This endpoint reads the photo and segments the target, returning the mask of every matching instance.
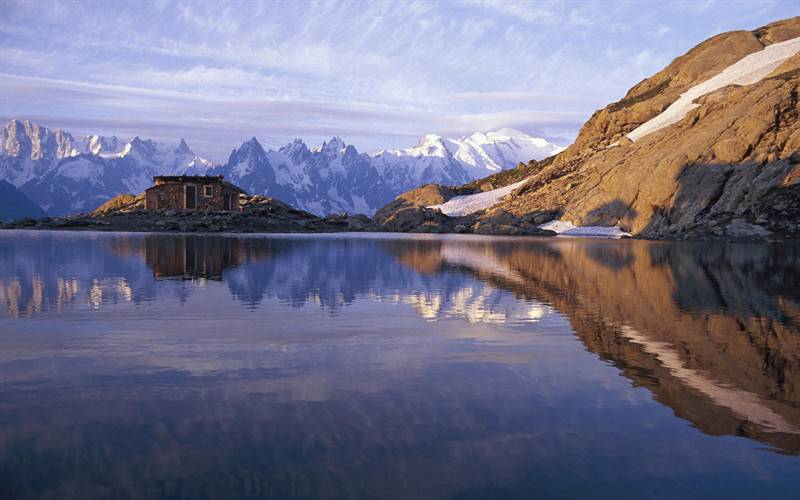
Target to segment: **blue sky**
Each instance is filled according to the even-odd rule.
[[[0,119],[26,118],[81,134],[95,132],[129,138],[135,135],[173,141],[183,136],[195,150],[219,162],[244,139],[255,136],[266,145],[279,145],[299,136],[314,144],[335,134],[365,151],[413,145],[425,132],[455,136],[510,126],[566,145],[593,111],[622,96],[628,89],[704,39],[723,31],[754,28],[778,19],[800,15],[800,1],[693,1],[689,2],[595,1],[515,2],[496,1],[382,2],[77,2],[0,0]]]

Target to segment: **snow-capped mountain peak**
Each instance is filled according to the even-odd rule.
[[[266,156],[266,152],[259,142],[254,136],[251,139],[243,143],[241,147],[232,151],[228,161],[230,163],[234,161],[240,163],[244,160],[248,159],[257,161]]]
[[[58,129],[51,130],[33,123],[27,120],[21,121],[15,119],[10,121],[4,129],[0,130],[0,155],[28,158],[32,160],[59,159],[74,156],[80,154],[77,142],[70,134]]]
[[[455,139],[442,137],[434,134],[427,134],[412,148],[378,152],[374,157],[387,158],[394,157],[418,157],[439,158],[444,162],[457,162],[467,169],[467,177],[480,178],[492,172],[516,166],[520,162],[527,162],[532,159],[539,160],[560,152],[563,148],[557,146],[542,138],[533,137],[515,129],[506,128],[495,131],[481,132]]]
[[[433,134],[425,134],[415,146],[406,151],[411,152],[413,156],[429,156],[442,157],[447,156],[450,152],[447,147],[444,140],[441,136]]]
[[[152,157],[156,153],[157,149],[156,144],[152,140],[148,139],[144,140],[137,136],[125,147],[123,157],[127,154],[136,153],[148,158]]]
[[[310,151],[304,141],[299,138],[295,138],[292,142],[280,148],[279,152],[285,155],[289,158],[298,163],[304,160],[310,153]]]
[[[456,141],[461,146],[456,154],[458,158],[467,163],[476,165],[482,163],[487,164],[491,169],[496,170],[507,168],[510,163],[526,162],[532,159],[540,160],[558,153],[564,149],[540,137],[534,137],[517,130],[509,128],[503,128],[495,131],[485,132],[479,132],[467,137],[463,137]]]

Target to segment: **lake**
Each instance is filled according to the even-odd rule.
[[[800,245],[678,243],[617,240],[374,235],[238,236],[0,231],[0,498],[402,498],[425,499],[635,498],[786,498],[800,489]]]

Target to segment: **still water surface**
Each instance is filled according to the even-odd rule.
[[[202,236],[1,231],[0,236],[0,498],[501,498],[790,498],[800,489],[800,246],[688,244],[596,240],[406,236]]]

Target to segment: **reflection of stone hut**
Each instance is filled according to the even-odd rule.
[[[214,280],[221,280],[223,271],[227,268],[239,266],[245,257],[242,243],[240,239],[206,236],[182,236],[166,237],[162,236],[145,238],[145,256],[146,262],[153,270],[154,278],[159,279],[169,278],[188,279],[202,278]]]
[[[145,207],[150,210],[161,209],[192,210],[241,210],[239,199],[239,194],[247,194],[244,190],[224,180],[223,176],[155,176],[154,185],[146,190]]]

